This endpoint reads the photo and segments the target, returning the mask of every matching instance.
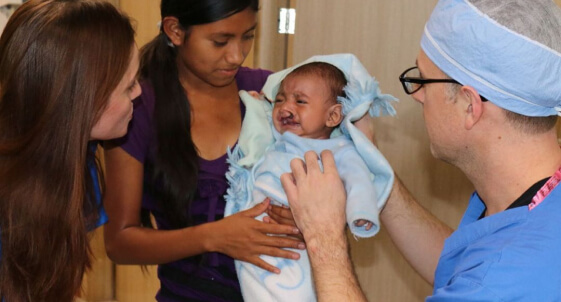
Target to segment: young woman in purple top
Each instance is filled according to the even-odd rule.
[[[236,144],[245,110],[239,99],[238,90],[260,90],[270,72],[240,67],[252,46],[259,2],[255,0],[163,0],[161,4],[162,21],[160,34],[142,50],[141,73],[143,93],[137,101],[129,133],[124,139],[106,144],[106,175],[107,189],[104,203],[110,220],[105,229],[105,238],[108,255],[117,263],[138,264],[159,264],[158,274],[161,282],[161,288],[156,297],[158,301],[242,301],[232,258],[248,262],[272,271],[279,271],[258,258],[261,254],[294,259],[299,255],[282,248],[304,248],[301,241],[285,236],[268,236],[267,234],[295,235],[299,231],[292,225],[259,222],[252,218],[267,210],[268,202],[263,203],[250,210],[222,219],[225,202],[223,197],[227,188],[225,173],[227,169],[226,150]],[[157,230],[150,224],[149,213],[155,217]]]

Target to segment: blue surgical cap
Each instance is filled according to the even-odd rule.
[[[449,76],[461,83],[475,88],[480,94],[501,108],[527,116],[544,116],[557,115],[561,110],[561,53],[547,46],[500,24],[466,0],[440,0],[425,27],[421,42],[421,48],[437,67]],[[560,9],[554,5],[553,9]]]

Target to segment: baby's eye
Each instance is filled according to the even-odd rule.
[[[275,99],[274,103],[279,103],[284,101],[281,99]]]
[[[304,100],[297,100],[296,102],[299,104],[306,104],[308,103]]]

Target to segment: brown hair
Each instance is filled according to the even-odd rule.
[[[94,156],[88,151],[91,129],[103,112],[113,90],[117,87],[129,64],[134,44],[134,33],[129,20],[108,3],[83,0],[32,0],[23,4],[9,20],[0,39],[0,228],[1,235],[0,294],[6,301],[71,301],[80,288],[83,274],[90,264],[90,252],[86,230],[93,228],[97,217],[97,203],[88,164],[94,164]]]
[[[513,112],[503,108],[502,109],[505,115],[508,122],[514,127],[520,131],[527,134],[541,134],[549,131],[555,127],[558,118],[557,115],[549,116],[537,116],[539,117],[531,116],[527,116]],[[455,99],[462,86],[458,84],[448,83],[447,96],[451,99]]]
[[[523,132],[529,134],[541,134],[549,131],[555,127],[558,117],[557,115],[541,117],[535,117],[527,116],[519,114],[503,109],[505,113],[507,119],[514,127]]]
[[[318,61],[305,64],[298,67],[291,71],[287,76],[302,75],[313,75],[318,77],[325,81],[326,84],[330,90],[330,99],[336,104],[338,96],[345,97],[344,87],[348,84],[345,76],[343,72],[339,69],[333,65],[325,62],[320,62]]]

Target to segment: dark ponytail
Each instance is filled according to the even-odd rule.
[[[180,82],[176,63],[177,51],[174,47],[168,45],[169,39],[162,30],[159,35],[141,50],[141,75],[143,79],[149,81],[154,90],[155,98],[154,120],[157,145],[154,163],[146,162],[145,172],[149,180],[145,189],[157,200],[172,228],[181,228],[192,225],[190,210],[192,201],[196,192],[199,167],[198,162],[198,153],[192,139],[190,129],[191,121],[190,117],[191,113],[189,103],[185,92]],[[161,11],[162,17],[175,16],[187,32],[192,25],[205,24],[220,20],[242,11],[249,7],[257,12],[259,4],[259,0],[161,0]],[[141,213],[143,225],[150,225],[148,213]]]
[[[189,225],[188,214],[184,209],[189,209],[190,202],[194,196],[197,185],[198,169],[198,160],[197,151],[192,141],[190,130],[190,106],[179,79],[176,61],[176,49],[168,46],[168,37],[162,32],[141,50],[141,74],[143,78],[149,80],[154,90],[156,102],[154,116],[157,144],[155,163],[147,162],[146,171],[153,181],[147,183],[152,185],[146,189],[157,198],[172,227],[181,228]]]

